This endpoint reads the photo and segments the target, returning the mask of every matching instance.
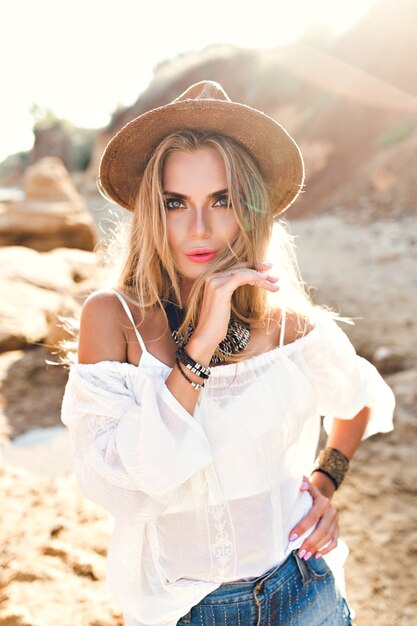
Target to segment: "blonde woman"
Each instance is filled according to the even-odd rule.
[[[392,431],[394,396],[373,365],[358,355],[330,309],[313,304],[299,275],[292,240],[281,217],[303,189],[304,165],[296,143],[279,124],[258,110],[231,101],[219,83],[203,81],[192,86],[171,103],[141,115],[122,129],[107,145],[100,164],[100,187],[105,195],[132,212],[132,221],[115,263],[113,284],[91,294],[82,306],[77,363],[72,364],[62,406],[62,420],[69,428],[76,472],[83,494],[109,511],[114,523],[108,556],[107,581],[112,600],[122,610],[126,626],[173,626],[180,624],[207,626],[310,626],[351,624],[352,610],[346,599],[343,570],[347,547],[339,537],[339,517],[331,498],[341,483],[359,442],[375,433]],[[325,448],[316,456],[322,415],[328,436]]]

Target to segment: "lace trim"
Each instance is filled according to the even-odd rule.
[[[214,468],[212,465],[208,470],[210,477],[209,483],[210,487],[209,503],[207,507],[207,515],[209,538],[211,550],[211,563],[210,580],[220,583],[227,579],[232,579],[236,577],[236,549],[234,528],[228,504],[223,497],[217,476]]]

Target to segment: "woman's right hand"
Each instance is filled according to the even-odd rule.
[[[207,278],[204,289],[203,298],[199,320],[193,335],[192,339],[197,340],[213,352],[226,336],[231,313],[231,301],[234,291],[242,285],[248,284],[274,292],[278,291],[279,287],[276,283],[280,277],[266,274],[272,265],[268,263],[260,263],[256,269],[250,268],[248,262],[240,262],[228,269],[214,274]]]

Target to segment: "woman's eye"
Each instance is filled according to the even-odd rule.
[[[183,208],[184,206],[182,200],[177,198],[177,199],[173,198],[171,199],[166,199],[165,202],[165,207],[168,209],[176,209]],[[228,196],[220,196],[216,201],[214,205],[214,206],[218,206],[218,203],[220,203],[220,206],[227,208],[229,204],[229,201]]]
[[[166,208],[171,209],[175,209],[182,208],[179,206],[183,204],[182,203],[181,200],[177,199],[168,199],[170,200],[165,200],[165,204]]]
[[[225,202],[220,206],[227,207],[228,207],[229,203],[229,201],[228,196],[222,196],[217,199],[217,202]]]

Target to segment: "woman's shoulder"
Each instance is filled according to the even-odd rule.
[[[288,309],[276,308],[270,313],[272,318],[277,327],[280,338],[284,327],[284,345],[289,344],[309,334],[315,327],[315,320],[303,313]]]
[[[284,338],[284,344],[291,343],[309,334],[315,327],[315,325],[313,321],[305,315],[294,311],[288,311],[286,314],[286,330]]]
[[[110,288],[104,288],[91,292],[83,303],[81,310],[81,316],[86,319],[93,318],[95,321],[102,322],[120,321],[122,319],[120,302],[114,290]]]
[[[90,293],[81,307],[78,353],[78,363],[94,363],[105,360],[126,361],[126,343],[123,328],[121,323],[122,317],[116,294],[110,289],[101,289]]]

